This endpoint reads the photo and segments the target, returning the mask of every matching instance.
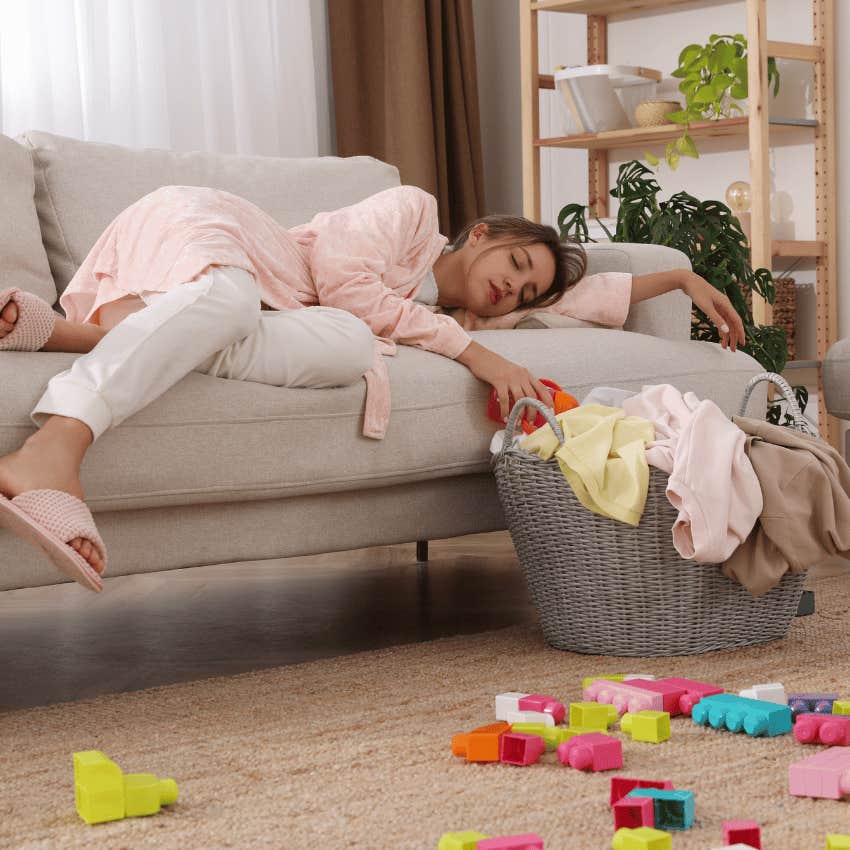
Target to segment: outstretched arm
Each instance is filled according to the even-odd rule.
[[[734,353],[738,346],[745,344],[745,334],[742,320],[726,295],[718,290],[698,274],[686,269],[670,270],[632,277],[631,303],[633,304],[678,289],[684,291],[698,308],[702,310],[717,328],[721,338],[721,344],[724,349],[730,347]]]

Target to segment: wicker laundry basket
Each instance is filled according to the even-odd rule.
[[[521,407],[532,406],[543,412],[561,442],[564,435],[547,408],[535,399],[523,398],[516,403],[507,422],[505,440],[492,464],[506,521],[547,642],[558,649],[591,654],[629,656],[661,656],[700,653],[718,649],[744,646],[785,637],[796,613],[807,576],[787,573],[777,586],[756,599],[743,587],[722,574],[719,565],[683,560],[673,546],[671,530],[678,513],[665,496],[668,475],[651,466],[646,507],[637,528],[591,512],[578,501],[554,457],[548,462],[511,445]],[[749,381],[740,410],[744,416],[752,389],[761,381],[772,380],[784,391],[799,430],[811,433],[785,380],[773,373],[762,373]]]

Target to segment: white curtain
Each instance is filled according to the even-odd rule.
[[[319,154],[316,80],[309,0],[0,0],[0,130],[9,137],[33,128],[81,139],[111,142],[128,146],[278,156],[313,156]]]

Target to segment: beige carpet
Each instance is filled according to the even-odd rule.
[[[492,720],[492,695],[503,690],[550,692],[568,702],[579,698],[582,675],[633,671],[687,676],[738,689],[763,681],[782,680],[789,689],[838,690],[850,698],[850,580],[830,577],[817,582],[819,613],[796,621],[789,639],[756,648],[689,658],[622,661],[561,653],[545,647],[536,630],[517,628],[317,662],[0,715],[0,846],[13,848],[277,848],[431,850],[445,831],[475,828],[492,835],[536,831],[544,837],[547,850],[608,849],[613,829],[607,797],[610,774],[587,775],[560,765],[551,753],[531,768],[466,764],[449,753],[452,734]],[[624,741],[625,775],[666,778],[696,794],[697,826],[673,837],[674,849],[720,847],[723,818],[754,818],[762,824],[765,850],[818,850],[828,832],[850,832],[850,802],[801,800],[787,795],[787,764],[816,750],[796,744],[790,735],[765,741],[696,727],[690,720],[677,719],[671,741],[658,746]],[[102,749],[128,772],[152,772],[178,780],[180,802],[158,815],[89,827],[74,810],[71,752],[86,749]]]

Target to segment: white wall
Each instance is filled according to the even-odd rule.
[[[519,37],[517,0],[474,0],[488,211],[522,213]],[[707,42],[710,34],[746,33],[745,3],[739,0],[709,4],[689,3],[652,15],[631,14],[608,19],[608,60],[612,63],[643,65],[661,70],[673,88],[677,82],[670,76],[682,47],[691,42]],[[771,153],[772,188],[784,222],[773,226],[777,238],[815,239],[812,132],[802,129],[780,139],[772,136]],[[841,249],[850,242],[850,216],[844,214],[841,198],[849,196],[850,174],[841,151],[850,151],[850,112],[845,81],[850,73],[850,54],[841,47],[850,40],[850,2],[836,2],[836,105],[837,111],[839,336],[850,335],[850,252]],[[663,165],[657,173],[665,197],[683,188],[700,198],[724,199],[726,187],[734,180],[748,178],[748,157],[739,141],[697,139],[701,159],[684,159],[675,173]],[[584,151],[549,148],[541,152],[541,207],[543,220],[554,225],[560,207],[569,202],[587,203],[587,157]],[[582,15],[540,12],[539,72],[552,74],[555,64],[573,65],[586,63],[586,18]],[[768,0],[768,39],[812,43],[811,7],[808,0]],[[811,118],[811,68],[807,63],[781,62],[782,86],[772,113]],[[807,261],[796,266],[793,275],[798,282],[798,359],[816,357],[814,322],[814,264]],[[563,135],[556,92],[542,91],[541,98],[541,136]],[[610,151],[610,186],[615,183],[619,163],[645,155],[643,148]],[[786,270],[793,260],[780,258],[774,271]],[[616,201],[611,199],[610,214],[616,214]]]

